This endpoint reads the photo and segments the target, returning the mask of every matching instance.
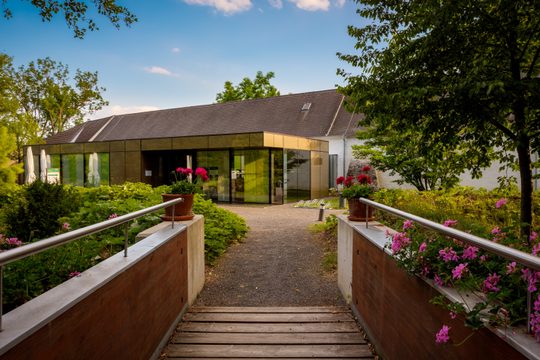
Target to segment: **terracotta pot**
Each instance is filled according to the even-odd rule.
[[[348,219],[352,221],[366,221],[366,206],[368,208],[367,221],[373,221],[374,219],[373,213],[374,207],[369,207],[365,203],[360,202],[358,198],[351,198],[353,199],[348,199],[349,213]]]
[[[173,199],[182,198],[185,200],[172,206],[165,208],[165,215],[161,215],[161,219],[164,221],[169,221],[173,220],[173,206],[174,208],[174,221],[182,221],[189,220],[193,219],[194,215],[192,211],[193,201],[194,194],[162,194],[163,202],[169,201]]]

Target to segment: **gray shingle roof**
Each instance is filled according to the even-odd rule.
[[[280,96],[276,97],[179,108],[121,115],[90,121],[47,139],[47,144],[69,143],[73,142],[106,141],[208,135],[231,134],[267,131],[304,137],[320,137],[336,135],[342,136],[347,129],[347,137],[354,136],[360,115],[351,116],[342,105],[343,96],[334,90],[320,91]],[[308,111],[301,111],[305,103],[312,103]]]

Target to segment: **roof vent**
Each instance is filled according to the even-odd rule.
[[[303,107],[302,107],[301,111],[308,111],[310,108],[312,104],[310,103],[304,103]]]

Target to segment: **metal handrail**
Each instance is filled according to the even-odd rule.
[[[466,243],[483,249],[526,266],[527,267],[540,271],[540,258],[516,249],[511,248],[489,240],[449,227],[440,224],[409,213],[387,206],[365,198],[359,198],[360,202],[375,208],[415,222],[425,227]]]
[[[122,224],[126,224],[124,247],[124,257],[127,257],[128,241],[128,232],[127,223],[130,221],[161,209],[172,206],[172,216],[171,227],[174,228],[174,205],[184,201],[184,198],[178,198],[146,208],[111,219],[58,235],[5,251],[0,253],[0,331],[2,330],[3,274],[3,267],[10,263],[71,242],[86,236],[91,235]]]

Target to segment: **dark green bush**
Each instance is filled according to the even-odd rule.
[[[10,196],[7,204],[4,208],[7,236],[16,237],[25,242],[29,242],[49,237],[55,234],[60,228],[59,218],[66,216],[77,210],[80,204],[80,197],[78,193],[74,188],[57,184],[45,183],[40,181],[36,181],[31,184],[25,186]]]

